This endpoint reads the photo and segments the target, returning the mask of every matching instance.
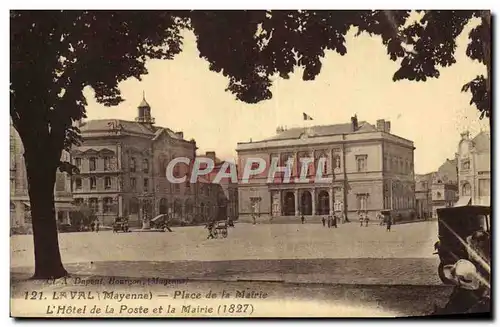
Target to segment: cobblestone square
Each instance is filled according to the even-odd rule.
[[[353,284],[395,284],[440,285],[436,271],[438,260],[433,254],[433,245],[437,238],[437,222],[420,222],[394,226],[390,233],[383,227],[373,224],[363,228],[355,223],[341,224],[337,229],[324,227],[318,224],[257,224],[236,224],[236,228],[230,228],[228,237],[224,239],[207,239],[207,230],[202,227],[191,227],[175,228],[172,233],[114,233],[107,231],[96,233],[64,233],[59,235],[62,259],[70,273],[130,277],[155,276],[169,278],[222,279],[229,280],[283,280],[291,282],[338,283]],[[31,273],[33,264],[32,236],[28,235],[11,237],[11,266],[13,272],[27,274]]]

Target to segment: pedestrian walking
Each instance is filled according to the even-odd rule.
[[[387,217],[387,221],[386,224],[387,228],[386,231],[391,231],[392,221],[391,217]]]
[[[331,228],[332,222],[332,218],[330,214],[327,219],[328,224],[328,228]]]
[[[95,223],[93,220],[91,223],[91,231],[94,232],[95,230]]]
[[[337,228],[337,218],[336,214],[334,214],[332,219],[332,223],[333,227]]]
[[[305,222],[305,218],[303,214],[301,216],[301,221],[303,225]]]
[[[325,227],[326,223],[326,220],[324,216],[323,215],[322,220],[323,227]]]
[[[358,211],[358,214],[360,223],[360,227],[363,227],[363,222],[364,220],[361,212]]]
[[[99,231],[100,223],[98,219],[96,222],[96,233],[100,232]]]
[[[364,219],[365,223],[365,227],[368,227],[369,218],[367,213],[365,213]]]

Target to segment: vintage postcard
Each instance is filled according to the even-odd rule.
[[[10,11],[10,225],[11,316],[17,318],[272,317],[405,317],[445,315],[490,316],[491,72],[491,11],[378,10],[144,11]]]

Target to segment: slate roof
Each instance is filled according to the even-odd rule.
[[[275,140],[294,139],[298,138],[306,131],[309,136],[323,136],[343,134],[366,132],[370,132],[377,131],[375,126],[364,121],[359,122],[359,127],[356,132],[352,132],[352,124],[348,123],[329,125],[321,125],[302,128],[292,128],[279,133],[279,134],[269,138],[262,140],[265,141]]]
[[[92,120],[84,121],[82,125],[79,128],[82,133],[93,131],[105,131],[110,130],[114,125],[114,128],[121,126],[122,131],[126,132],[137,133],[151,136],[152,137],[156,137],[160,135],[163,130],[172,138],[179,139],[183,139],[170,129],[154,126],[149,127],[148,125],[133,121],[122,120],[116,119],[99,119],[97,120]]]

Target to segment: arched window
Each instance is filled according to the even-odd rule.
[[[462,185],[462,196],[470,196],[471,194],[471,185],[467,182]]]
[[[131,214],[137,214],[139,211],[139,204],[138,199],[134,197],[135,198],[131,198],[129,204],[129,209]]]

